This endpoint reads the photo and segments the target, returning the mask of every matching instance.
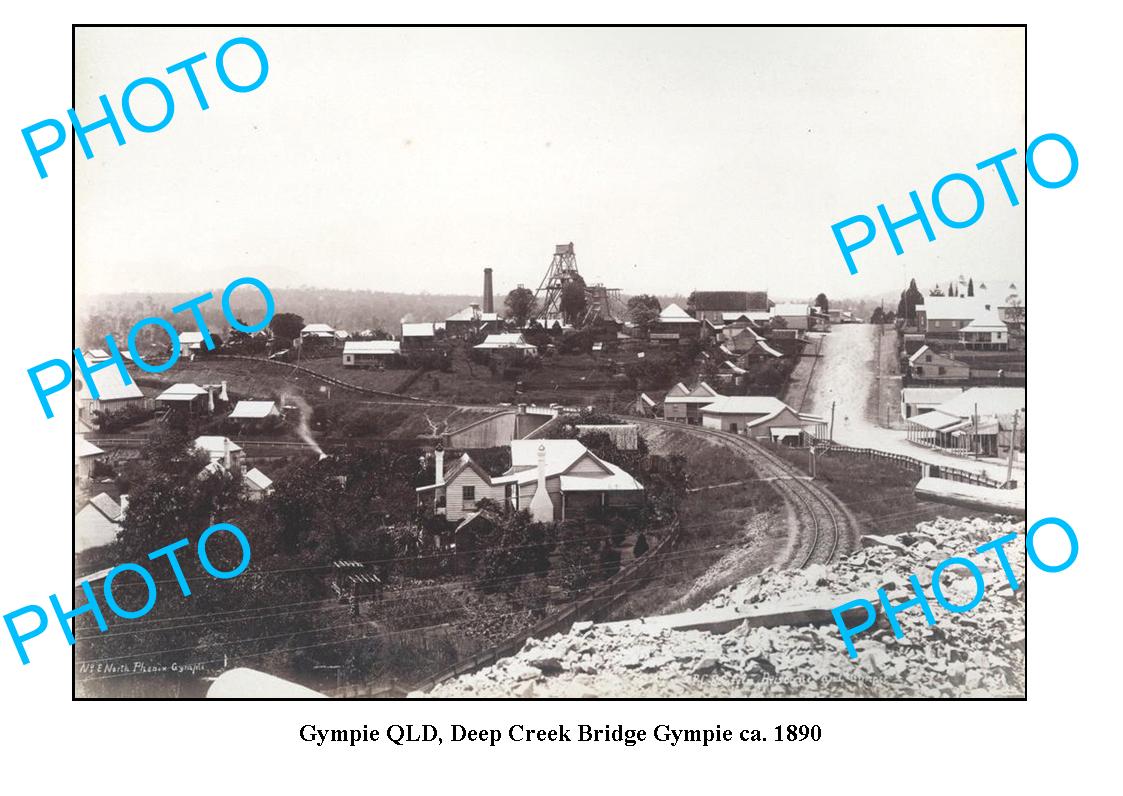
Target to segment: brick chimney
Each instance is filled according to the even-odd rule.
[[[540,444],[537,453],[537,484],[535,492],[530,504],[529,511],[533,519],[538,522],[553,522],[554,518],[553,504],[548,493],[546,482],[546,450],[544,444]]]
[[[492,277],[492,268],[489,267],[484,269],[483,313],[494,313],[494,295]]]

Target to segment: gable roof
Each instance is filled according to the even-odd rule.
[[[202,332],[196,331],[184,331],[179,333],[178,339],[181,344],[203,344],[204,341]]]
[[[515,333],[488,334],[484,342],[474,346],[475,349],[500,349],[537,350],[537,347],[527,342],[523,334],[515,332]]]
[[[76,553],[111,544],[116,541],[120,527],[119,523],[111,519],[91,500],[74,516],[74,545]]]
[[[256,401],[247,400],[238,402],[229,417],[232,419],[258,419],[267,417],[275,410],[276,406],[275,402],[271,401]]]
[[[115,522],[121,519],[122,513],[121,506],[109,495],[103,492],[89,499],[89,504],[92,505],[108,519]]]
[[[189,401],[199,396],[207,394],[207,391],[201,387],[193,383],[176,383],[157,396],[156,400],[167,401]]]
[[[222,456],[226,453],[225,446],[229,441],[229,450],[232,452],[242,451],[241,447],[227,437],[219,435],[203,435],[196,438],[194,442],[195,447],[208,453],[213,458]]]
[[[1003,332],[1007,330],[1007,325],[1000,319],[996,310],[989,310],[982,313],[969,322],[966,326],[962,327],[961,332]]]
[[[328,334],[334,336],[335,331],[330,325],[322,323],[312,323],[304,326],[301,331],[301,334]]]
[[[937,405],[953,398],[961,393],[963,389],[956,387],[906,387],[901,389],[902,401],[907,404],[922,403]]]
[[[661,323],[682,323],[697,324],[700,322],[688,314],[679,305],[672,303],[661,310],[658,321]]]
[[[541,440],[532,440],[515,440],[510,443],[512,462],[511,468],[501,476],[493,479],[495,484],[510,483],[527,483],[537,479],[538,465],[538,451],[540,446],[545,449],[545,466],[547,479],[564,474],[580,461],[585,460],[593,462],[607,476],[613,472],[609,464],[597,457],[577,440],[564,439],[560,440],[545,439]]]
[[[75,435],[75,459],[104,454],[104,451],[83,437]]]
[[[253,468],[244,474],[243,478],[253,486],[260,490],[264,491],[270,488],[273,484],[272,480],[257,468]]]
[[[373,341],[349,341],[344,344],[343,354],[351,354],[394,355],[400,353],[401,342],[394,340],[375,340]]]
[[[664,398],[664,403],[706,404],[711,403],[723,396],[705,382],[701,382],[692,389],[687,389],[680,381]]]
[[[775,413],[788,408],[786,404],[774,397],[768,396],[726,396],[706,407],[701,410],[704,414],[759,414],[766,415]]]
[[[485,470],[466,453],[463,453],[451,467],[444,472],[442,480],[435,483],[417,487],[415,491],[420,492],[429,491],[452,483],[462,473],[467,469],[470,469],[489,485],[493,485],[493,480],[489,473]]]
[[[144,394],[134,379],[126,386],[118,368],[112,368],[99,371],[95,374],[94,381],[100,397],[96,400],[105,401],[145,398]],[[90,401],[94,400],[89,388],[89,380],[83,379],[81,388],[77,391],[77,397],[81,400]]]

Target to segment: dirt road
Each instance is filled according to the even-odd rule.
[[[879,403],[875,391],[878,385],[877,346],[878,326],[866,324],[835,325],[822,344],[821,353],[811,377],[802,411],[821,415],[830,419],[833,402],[835,419],[833,433],[834,441],[847,445],[872,448],[905,455],[934,464],[985,474],[995,480],[1005,480],[1006,468],[1004,464],[953,456],[909,443],[905,431],[880,427],[876,421]],[[1024,483],[1025,477],[1024,465],[1016,463],[1014,477]],[[884,343],[891,344],[892,337],[886,336]],[[883,399],[881,412],[885,412]]]

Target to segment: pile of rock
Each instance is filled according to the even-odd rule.
[[[938,624],[929,627],[920,608],[913,607],[897,615],[905,636],[897,639],[883,616],[873,628],[855,637],[858,660],[849,659],[836,625],[752,627],[746,622],[723,634],[652,627],[636,622],[602,624],[576,623],[569,633],[527,642],[521,652],[488,668],[439,685],[429,696],[564,697],[897,696],[928,697],[1024,695],[1024,625],[1025,564],[1023,523],[942,519],[917,525],[915,531],[888,537],[864,536],[862,549],[833,566],[761,573],[726,589],[702,609],[732,609],[818,595],[832,606],[856,594],[873,598],[877,587],[884,587],[894,604],[913,598],[907,575],[914,573],[927,588],[936,565],[951,556],[971,557],[983,571],[986,587],[982,602],[966,614],[950,614],[938,606],[926,587]],[[943,573],[941,584],[948,600],[960,604],[969,603],[975,593],[975,581],[963,567],[952,567]],[[974,554],[975,547],[1013,531],[1023,535],[1005,548],[1021,589],[1012,591],[994,553]]]

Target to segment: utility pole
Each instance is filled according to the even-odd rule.
[[[974,404],[973,425],[973,450],[976,461],[979,457],[978,430],[978,410],[977,403]]]
[[[831,415],[830,427],[829,434],[829,442],[833,443],[833,432],[835,416],[835,410],[836,402],[832,400]]]
[[[1007,485],[1012,480],[1012,470],[1015,456],[1016,444],[1016,435],[1018,427],[1019,411],[1021,411],[1016,409],[1014,413],[1012,430],[1011,435],[1006,480]]]

